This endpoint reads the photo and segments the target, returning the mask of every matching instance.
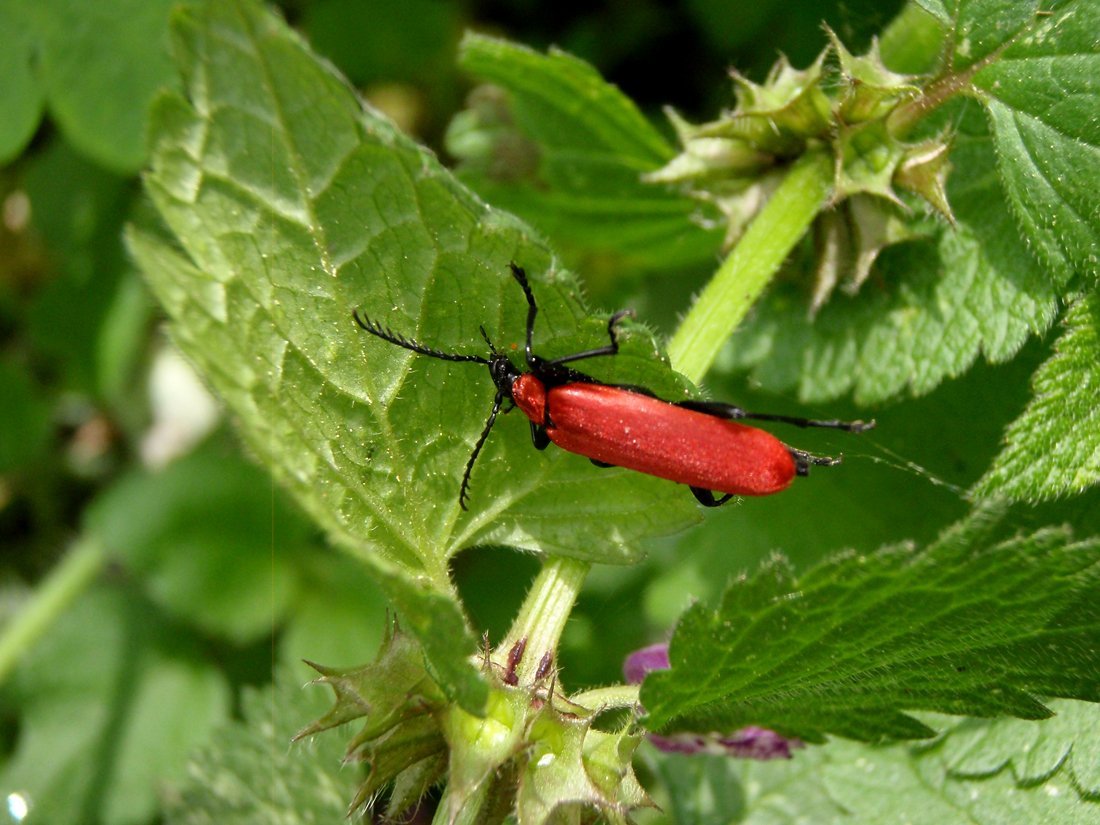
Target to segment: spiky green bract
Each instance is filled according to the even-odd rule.
[[[519,822],[540,825],[596,817],[625,824],[628,812],[649,802],[630,765],[640,737],[633,732],[631,720],[612,733],[592,727],[604,706],[587,707],[567,699],[557,686],[556,674],[547,669],[531,681],[515,680],[516,670],[490,656],[481,660],[482,671],[490,687],[483,715],[474,715],[445,700],[424,669],[422,652],[414,639],[393,627],[374,662],[361,667],[339,670],[313,665],[323,675],[316,681],[330,686],[337,697],[332,709],[297,735],[299,740],[362,718],[363,726],[347,745],[345,761],[365,763],[368,774],[351,801],[350,810],[355,813],[385,798],[385,817],[394,820],[411,811],[433,785],[445,785],[439,821],[496,823],[514,815]]]
[[[843,554],[796,578],[780,558],[730,586],[716,610],[697,605],[684,615],[670,643],[671,670],[651,674],[642,687],[642,700],[654,730],[731,731],[752,723],[818,743],[829,733],[866,741],[927,737],[934,731],[905,711],[926,710],[962,715],[1043,718],[1051,713],[1039,699],[1042,695],[1100,701],[1100,687],[1094,677],[1100,667],[1100,540],[1075,541],[1066,529],[1049,529],[993,544],[988,538],[998,515],[984,510],[944,534],[938,541],[920,552],[909,546],[889,547],[869,555]]]
[[[855,57],[833,36],[834,61],[820,59],[799,74],[780,63],[766,83],[749,96],[740,80],[735,110],[699,127],[672,118],[684,152],[648,180],[672,183],[725,211],[731,243],[758,214],[792,157],[826,145],[835,159],[834,212],[823,212],[814,228],[817,245],[816,285],[809,300],[811,315],[831,314],[812,328],[804,319],[808,288],[790,289],[758,316],[782,351],[769,376],[756,376],[773,390],[786,391],[795,383],[805,401],[821,401],[854,388],[861,401],[875,401],[905,390],[922,394],[968,367],[979,354],[996,363],[1015,354],[1030,335],[1044,331],[1055,316],[1055,299],[1077,273],[1095,282],[1100,251],[1100,202],[1091,181],[1100,173],[1095,105],[1100,56],[1095,32],[1100,24],[1098,5],[1078,0],[1055,4],[984,0],[930,4],[943,26],[939,60],[911,62],[930,73],[920,76],[892,72],[873,45],[867,54]],[[879,291],[862,290],[857,301],[845,301],[835,291],[855,292],[870,274],[878,255],[894,246]],[[827,119],[790,118],[790,108],[814,97],[812,90],[828,99]],[[738,352],[768,352],[758,341],[741,341]],[[979,101],[983,123],[977,123],[964,98]],[[907,248],[924,238],[939,248],[919,245],[912,256]],[[897,59],[899,37],[893,34],[889,58]],[[841,81],[828,85],[830,65]]]
[[[915,77],[890,71],[879,56],[877,43],[863,56],[852,55],[831,31],[832,44],[808,69],[795,70],[782,58],[761,85],[734,74],[737,107],[710,123],[694,126],[669,113],[684,149],[661,169],[644,176],[650,183],[675,184],[702,201],[715,204],[727,216],[727,243],[736,241],[766,200],[775,178],[793,158],[826,146],[834,161],[832,201],[854,230],[833,235],[833,242],[846,247],[835,255],[823,255],[813,309],[822,306],[835,284],[844,278],[857,287],[866,277],[876,253],[886,243],[910,238],[906,233],[890,239],[875,228],[893,218],[902,204],[897,187],[914,193],[950,219],[950,208],[943,193],[948,142],[945,137],[927,138],[919,143],[907,143],[890,125],[890,115],[922,93]],[[835,54],[841,83],[830,89],[829,54]],[[848,199],[858,195],[869,195],[861,211],[849,210]]]

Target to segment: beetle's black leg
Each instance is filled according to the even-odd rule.
[[[544,426],[539,425],[532,421],[530,424],[531,437],[534,447],[539,450],[545,450],[550,443],[550,439]]]
[[[718,402],[695,400],[677,402],[677,406],[732,420],[756,420],[780,422],[804,428],[821,428],[838,429],[855,433],[865,432],[875,427],[875,421],[862,421],[818,420],[792,416],[751,412],[735,405]]]
[[[788,447],[787,449],[795,460],[797,476],[808,476],[810,466],[835,466],[842,463],[842,457],[819,456],[794,448]]]
[[[619,346],[615,326],[623,317],[634,316],[633,310],[620,310],[612,315],[608,323],[608,333],[610,341],[608,345],[541,362],[534,356],[532,342],[534,325],[537,314],[537,305],[524,269],[511,261],[510,266],[513,276],[524,292],[528,305],[528,312],[526,329],[525,356],[529,368],[534,370],[539,363],[543,366],[554,366],[593,357],[617,354]]]
[[[634,311],[629,309],[618,311],[611,316],[608,323],[609,344],[603,347],[595,348],[549,360],[544,363],[550,367],[593,357],[614,355],[618,353],[619,347],[616,329],[616,324],[624,317],[633,317]]]
[[[365,315],[361,316],[357,310],[353,310],[353,317],[356,323],[365,331],[390,343],[417,353],[443,360],[457,362],[471,362],[489,365],[489,360],[481,356],[445,352],[428,347],[406,338],[375,322]]]
[[[594,465],[601,468],[612,468],[616,466],[614,464],[597,460],[599,459],[590,458],[590,462]]]
[[[494,424],[503,402],[504,396],[501,392],[497,392],[492,409],[485,426],[476,443],[465,468],[460,489],[459,504],[462,509],[466,511],[466,500],[468,496],[469,482],[473,466]]]
[[[699,503],[706,507],[716,507],[723,504],[732,498],[732,494],[726,494],[719,498],[715,498],[714,493],[710,490],[694,486],[690,486],[691,491]]]
[[[525,357],[529,368],[533,368],[535,359],[533,354],[532,343],[534,325],[537,314],[537,306],[524,269],[511,261],[509,265],[513,276],[524,292],[528,305],[528,312],[526,326]]]

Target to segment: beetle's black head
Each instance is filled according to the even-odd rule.
[[[508,399],[512,399],[512,383],[522,374],[503,352],[494,351],[488,362],[490,374],[499,394]]]

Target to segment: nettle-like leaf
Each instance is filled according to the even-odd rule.
[[[1016,36],[1033,20],[1041,4],[1035,0],[915,0],[918,5],[952,30],[952,66],[959,71],[986,57]]]
[[[708,825],[734,821],[759,825],[796,825],[800,823],[895,823],[903,810],[906,822],[936,825],[966,821],[978,825],[1030,825],[1037,822],[1091,822],[1096,818],[1095,779],[1095,727],[1100,716],[1095,705],[1059,701],[1050,703],[1058,715],[1043,722],[963,720],[932,744],[876,746],[836,739],[827,747],[801,750],[795,759],[764,762],[713,757],[670,755],[654,759],[656,772],[665,780],[671,800],[664,806],[681,822]]]
[[[1012,209],[1025,237],[1058,283],[1064,283],[1077,271],[1095,281],[1100,277],[1100,194],[1095,182],[1100,179],[1100,120],[1096,115],[1100,84],[1100,43],[1095,35],[1100,28],[1100,6],[1089,0],[1061,4],[1061,9],[1041,18],[974,78],[974,84],[983,91],[993,130],[1000,172]]]
[[[1040,722],[1012,719],[981,719],[951,720],[935,746],[945,765],[956,777],[990,778],[1008,767],[1020,784],[1035,785],[1067,772],[1079,793],[1096,800],[1100,795],[1100,707],[1086,703],[1055,700],[1048,703],[1055,716]]]
[[[1097,400],[1100,383],[1100,296],[1094,293],[1081,297],[1068,311],[1064,320],[1065,332],[1055,344],[1055,354],[1034,374],[1034,398],[1018,419],[1009,426],[1006,435],[1007,446],[977,485],[977,493],[984,495],[1003,495],[1018,499],[1034,501],[1080,492],[1100,480],[1100,405]]]
[[[806,313],[805,288],[797,284],[779,285],[761,304],[759,312],[737,334],[731,347],[737,366],[753,366],[753,378],[770,390],[787,391],[795,386],[803,400],[818,402],[852,391],[860,402],[880,401],[905,391],[922,395],[969,368],[980,353],[993,363],[1010,359],[1031,335],[1047,329],[1057,312],[1057,291],[1020,236],[996,173],[992,139],[979,111],[968,105],[960,112],[951,158],[954,168],[948,180],[948,194],[957,226],[927,225],[928,240],[903,244],[883,252],[881,272],[857,297],[834,297],[812,322]]]
[[[1060,772],[1037,784],[1023,785],[1007,769],[985,779],[959,778],[951,772],[949,763],[935,750],[916,758],[910,749],[902,747],[870,748],[853,743],[838,743],[831,746],[828,761],[820,769],[820,778],[829,796],[846,814],[836,822],[888,823],[896,821],[900,810],[905,812],[907,821],[919,825],[937,825],[948,822],[965,822],[977,825],[1029,825],[1040,822],[1086,823],[1096,820],[1096,803],[1081,799],[1068,773]]]
[[[929,710],[959,715],[1046,718],[1050,712],[1037,696],[1100,700],[1095,674],[1100,666],[1100,608],[1095,597],[1100,571],[1100,540],[1075,542],[1066,530],[1047,529],[988,546],[991,516],[982,511],[921,552],[906,546],[885,548],[871,555],[843,554],[795,578],[783,560],[775,559],[753,576],[732,583],[716,610],[697,605],[683,616],[670,644],[671,670],[652,673],[642,687],[642,699],[654,730],[732,731],[753,723],[814,742],[830,733],[865,741],[927,737],[934,731],[904,711]]]
[[[488,541],[618,564],[637,558],[637,537],[674,530],[696,517],[689,496],[669,496],[669,484],[622,471],[600,471],[578,456],[531,450],[526,419],[502,415],[473,473],[469,514],[458,508],[458,481],[491,406],[493,387],[484,367],[426,359],[365,334],[351,320],[354,307],[406,336],[445,350],[485,354],[479,324],[503,348],[522,339],[527,304],[508,272],[509,260],[528,268],[540,306],[535,346],[548,357],[606,342],[606,317],[586,319],[576,283],[523,223],[482,203],[418,146],[362,103],[352,89],[278,20],[248,0],[186,5],[175,21],[176,50],[186,95],[166,94],[157,102],[152,120],[152,167],[144,182],[158,216],[130,229],[130,247],[171,319],[171,335],[232,410],[245,441],[333,538],[358,552],[381,581],[446,685],[471,709],[484,699],[484,686],[464,657],[475,649],[448,577],[448,561],[459,549]],[[684,395],[685,387],[658,359],[653,340],[636,327],[624,336],[623,355],[592,367],[602,377],[645,384],[668,396]]]
[[[454,120],[448,134],[448,149],[460,159],[459,176],[492,202],[523,216],[564,248],[614,255],[632,267],[676,267],[710,260],[721,243],[722,228],[698,219],[705,210],[698,202],[667,189],[643,183],[642,175],[666,164],[676,152],[628,98],[584,61],[554,48],[546,55],[494,38],[473,34],[465,36],[459,52],[460,68],[494,85],[473,94],[468,109]]]

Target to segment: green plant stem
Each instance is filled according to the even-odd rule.
[[[38,587],[25,606],[8,624],[0,635],[0,685],[4,682],[21,657],[49,628],[67,608],[89,585],[104,566],[106,553],[99,541],[92,538],[84,538],[76,543],[69,552]]]
[[[704,377],[727,339],[743,319],[828,199],[833,181],[833,169],[831,157],[825,151],[811,151],[797,161],[695,302],[669,344],[668,351],[672,366],[691,380],[697,382]]]
[[[563,557],[549,557],[534,581],[516,618],[511,629],[493,656],[506,665],[509,653],[517,642],[526,638],[524,654],[515,667],[520,684],[532,681],[543,656],[548,652],[556,658],[558,641],[591,565],[587,562]]]
[[[618,684],[589,690],[570,696],[570,702],[592,710],[631,707],[639,705],[639,685]]]

